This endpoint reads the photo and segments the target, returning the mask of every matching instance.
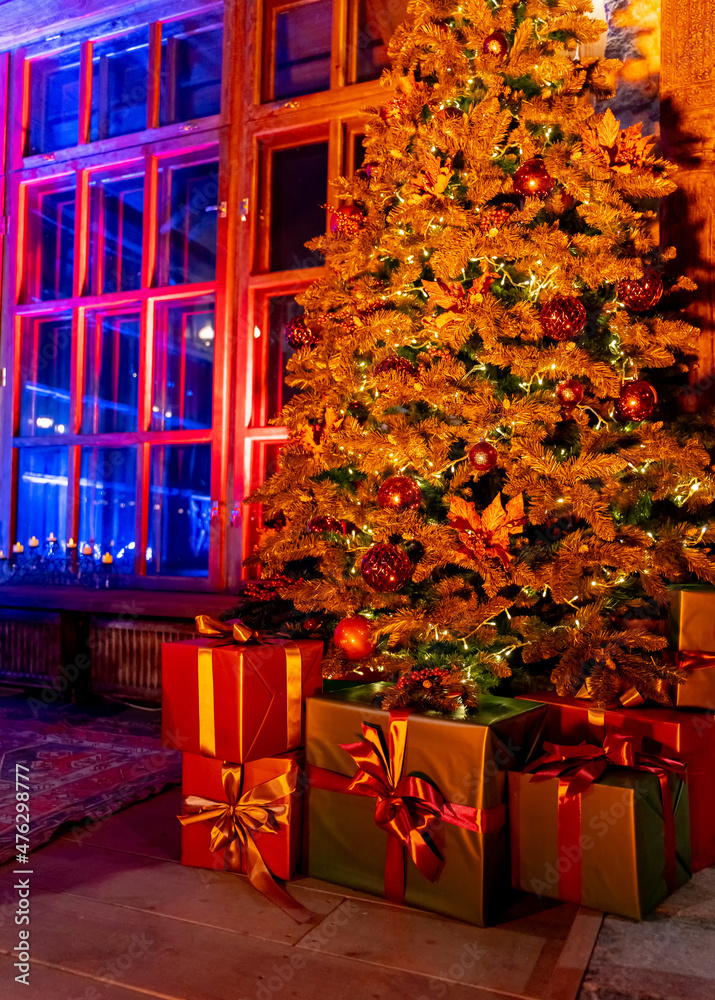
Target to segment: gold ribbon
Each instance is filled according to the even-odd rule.
[[[283,634],[267,635],[252,629],[239,620],[224,622],[207,615],[200,615],[195,618],[198,632],[203,636],[226,640],[228,644],[244,644],[251,642],[280,645],[283,649],[286,663],[287,729],[287,750],[299,746],[302,739],[302,660],[300,648],[295,642],[285,641],[288,637]],[[199,647],[198,654],[198,688],[200,749],[203,754],[216,758],[215,715],[215,698],[213,672],[213,647]]]
[[[645,699],[632,684],[623,688],[617,697],[617,701],[622,707],[627,708],[637,707],[645,703]],[[575,697],[581,699],[593,699],[591,678],[587,678]]]
[[[214,853],[225,848],[224,868],[228,870],[246,872],[251,883],[255,888],[300,923],[312,919],[312,914],[284,890],[268,867],[254,839],[254,834],[275,834],[283,830],[287,831],[289,823],[289,804],[286,800],[296,790],[299,771],[294,763],[288,772],[254,787],[242,793],[243,767],[224,763],[222,770],[222,779],[228,802],[219,802],[195,795],[188,795],[183,800],[184,813],[178,817],[182,825],[211,822],[210,849]]]

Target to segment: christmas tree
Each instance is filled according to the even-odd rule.
[[[366,114],[365,163],[353,178],[340,180],[330,234],[309,244],[325,252],[327,273],[299,298],[306,314],[289,326],[289,384],[300,389],[279,418],[292,432],[277,473],[249,499],[261,503],[268,527],[256,555],[292,628],[330,637],[325,663],[337,675],[351,659],[403,675],[401,691],[432,677],[447,700],[456,691],[484,690],[517,669],[550,674],[559,693],[574,693],[584,685],[600,704],[628,688],[663,701],[663,682],[676,675],[662,654],[669,582],[715,581],[708,516],[713,493],[708,449],[714,442],[708,417],[678,412],[696,332],[677,312],[690,281],[667,270],[675,252],[658,246],[657,199],[674,191],[673,166],[658,156],[638,125],[623,130],[610,112],[595,114],[594,102],[612,92],[618,63],[578,59],[579,46],[597,40],[606,25],[589,18],[590,0],[412,0],[409,20],[391,40],[393,99]]]

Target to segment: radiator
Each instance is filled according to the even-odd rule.
[[[44,685],[58,678],[61,661],[61,638],[60,617],[58,613],[0,609],[0,680],[7,683],[20,682],[33,685]]]
[[[92,689],[98,693],[109,693],[151,700],[159,700],[161,696],[161,646],[162,642],[177,641],[196,636],[195,622],[175,619],[165,620],[138,620],[128,621],[107,616],[93,615],[90,633],[90,652],[92,664]]]

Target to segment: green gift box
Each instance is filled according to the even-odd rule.
[[[546,706],[504,698],[484,697],[477,712],[445,716],[435,712],[389,712],[378,707],[379,697],[390,685],[374,684],[308,698],[306,750],[308,782],[307,824],[304,848],[309,875],[484,926],[509,894],[506,813],[506,772],[524,766],[539,748]]]

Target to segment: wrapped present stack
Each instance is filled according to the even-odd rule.
[[[414,670],[396,683],[357,683],[322,693],[322,642],[262,636],[240,624],[197,618],[201,638],[163,646],[164,742],[183,750],[182,864],[246,873],[257,888],[300,921],[311,917],[283,885],[300,869],[311,876],[484,926],[498,918],[512,888],[640,919],[689,878],[692,871],[715,863],[715,730],[707,685],[714,657],[715,588],[679,588],[672,599],[674,652],[685,679],[672,694],[672,707],[647,705],[626,691],[617,705],[597,708],[585,688],[576,699],[543,692],[516,699],[475,695],[459,672]]]

